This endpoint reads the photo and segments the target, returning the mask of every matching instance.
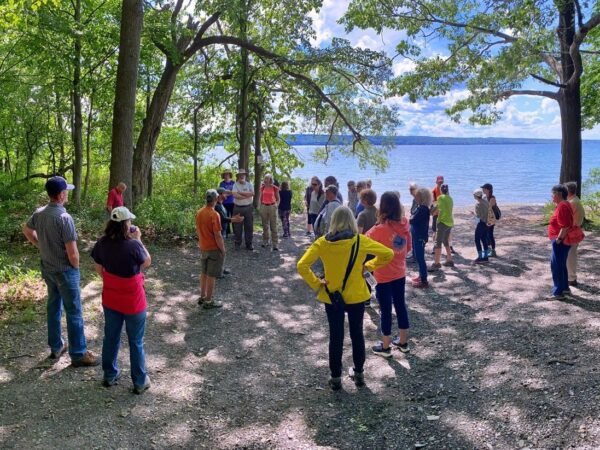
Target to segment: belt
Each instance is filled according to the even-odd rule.
[[[266,203],[262,203],[263,206],[269,206],[276,205],[276,203],[268,203],[268,204]]]
[[[235,206],[239,208],[249,207],[253,206],[251,204],[249,205],[239,205],[234,203],[234,207]]]

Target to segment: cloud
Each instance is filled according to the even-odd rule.
[[[392,68],[394,76],[399,76],[412,71],[416,68],[416,63],[409,59],[403,58],[393,62]]]
[[[363,34],[353,46],[364,49],[368,49],[377,51],[381,49],[383,45],[381,42],[376,40],[368,34]]]

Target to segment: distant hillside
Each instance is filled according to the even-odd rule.
[[[417,136],[396,136],[394,137],[375,136],[368,137],[369,141],[376,145],[387,143],[391,140],[396,145],[463,145],[508,144],[539,144],[560,143],[559,139],[538,139],[516,138],[468,138]],[[289,135],[286,140],[291,145],[295,145],[299,146],[308,145],[315,146],[327,144],[328,135],[297,134],[295,135]],[[348,135],[341,136],[339,135],[331,138],[330,145],[352,144],[352,137]]]

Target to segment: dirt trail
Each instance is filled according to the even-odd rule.
[[[300,216],[294,219],[293,239],[283,241],[279,254],[261,249],[256,235],[257,253],[230,251],[226,264],[234,273],[218,283],[217,292],[225,307],[207,312],[196,306],[198,255],[195,245],[152,248],[153,266],[147,273],[149,315],[146,337],[147,362],[153,385],[142,397],[131,394],[126,339],[119,356],[124,375],[119,385],[109,389],[100,386],[101,368],[72,369],[66,356],[53,366],[47,358],[45,318],[31,324],[6,324],[0,327],[0,448],[225,448],[350,448],[597,448],[600,438],[598,406],[600,399],[600,237],[589,233],[580,250],[581,285],[564,303],[544,300],[550,288],[549,246],[539,222],[539,207],[507,207],[497,228],[499,257],[487,266],[471,266],[475,253],[468,215],[459,212],[453,246],[459,251],[457,266],[432,276],[432,288],[424,291],[406,290],[411,322],[410,355],[395,354],[389,361],[367,353],[366,388],[358,390],[346,376],[342,392],[334,393],[327,388],[327,325],[323,308],[296,274],[295,263],[307,245]],[[91,282],[83,288],[88,346],[98,353],[101,347],[102,325],[99,282]],[[373,308],[364,319],[368,347],[378,339],[378,310]],[[348,336],[344,356],[345,368],[351,366]]]

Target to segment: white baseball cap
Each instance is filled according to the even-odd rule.
[[[127,207],[121,206],[122,207],[117,207],[111,210],[111,220],[117,222],[121,222],[127,220],[134,219],[137,217],[129,211]]]

